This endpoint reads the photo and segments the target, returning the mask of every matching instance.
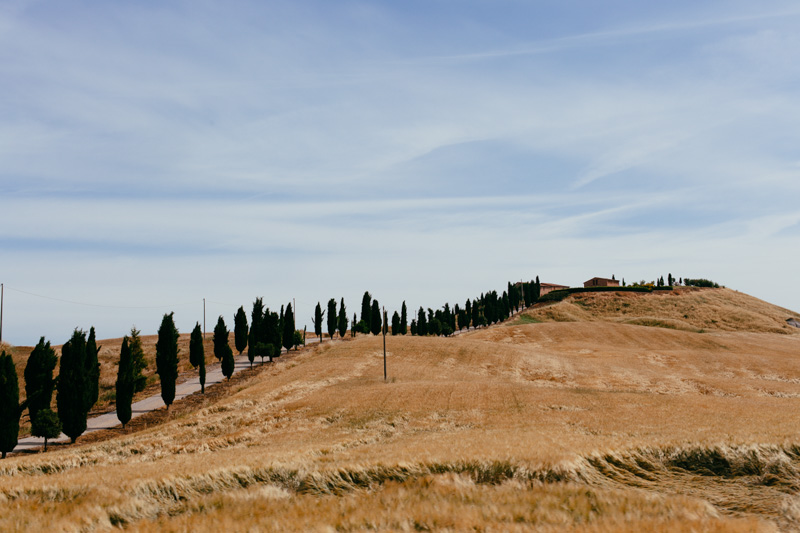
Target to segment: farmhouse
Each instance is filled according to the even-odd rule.
[[[583,283],[585,288],[594,287],[617,287],[620,285],[618,280],[596,277],[595,277]]]
[[[548,283],[540,283],[540,297],[548,293],[556,290],[567,289],[570,287],[568,286],[558,284]]]

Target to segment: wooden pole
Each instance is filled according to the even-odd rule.
[[[0,342],[2,342],[2,332],[3,314],[3,310],[4,288],[4,284],[0,283]]]
[[[387,379],[387,375],[386,352],[386,331],[387,327],[386,318],[385,306],[383,309],[383,328],[382,326],[383,334],[383,352],[384,374],[384,381],[388,380]]]

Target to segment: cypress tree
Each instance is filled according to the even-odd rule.
[[[260,356],[263,364],[263,358],[269,354],[262,353],[262,347],[265,342],[265,319],[262,298],[256,298],[253,305],[250,328],[248,339],[248,357],[252,354],[253,358]]]
[[[400,334],[404,335],[408,333],[407,310],[406,303],[407,302],[403,301],[401,309],[400,326]]]
[[[61,433],[61,425],[57,413],[54,412],[49,408],[38,411],[35,417],[31,419],[31,434],[34,436],[44,438],[44,451],[46,451],[49,439],[57,438]]]
[[[282,335],[284,331],[285,317],[285,310],[283,305],[282,305],[280,310],[279,319],[278,332],[281,336]],[[277,345],[279,348],[282,344],[281,339],[279,339]]]
[[[372,301],[372,305],[370,322],[371,332],[375,335],[379,335],[381,331],[382,323],[380,307],[379,303],[376,299]]]
[[[246,313],[241,305],[234,317],[234,333],[236,349],[239,353],[240,356],[247,347],[248,341],[248,333],[249,333]],[[251,357],[249,356],[250,361],[252,366],[254,355]]]
[[[400,334],[401,327],[400,324],[401,319],[399,314],[395,310],[392,316],[391,328],[391,332],[393,336]]]
[[[156,371],[160,378],[161,392],[162,399],[168,410],[175,397],[175,392],[176,382],[178,375],[178,341],[179,333],[174,323],[173,312],[164,315],[162,322],[158,331],[158,339],[156,345]]]
[[[465,310],[464,308],[465,316],[465,320],[464,327],[468,330],[470,326],[470,322],[472,318],[472,307],[471,300],[467,299],[465,303]]]
[[[412,319],[410,326],[410,331],[412,336],[418,335],[417,334],[417,323],[415,319]]]
[[[340,338],[344,338],[348,326],[348,322],[345,305],[343,297],[342,297],[340,302],[340,306],[339,310],[337,327],[339,332]]]
[[[338,325],[338,318],[335,299],[331,298],[328,303],[327,308],[328,317],[327,320],[327,328],[330,338],[333,339]]]
[[[199,322],[198,322],[192,332],[190,338],[190,343],[189,347],[190,351],[190,362],[192,366],[199,369],[199,379],[201,386],[201,393],[204,393],[205,378],[206,376],[205,367],[204,344],[203,345],[202,331]]]
[[[532,304],[539,300],[539,299],[541,295],[541,283],[540,283],[538,275],[537,274],[535,281],[532,297]]]
[[[222,316],[219,316],[217,324],[214,329],[213,344],[214,355],[220,362],[225,354],[225,346],[229,346],[229,332]]]
[[[227,342],[222,348],[223,353],[221,358],[222,360],[221,368],[224,375],[229,381],[234,371],[235,363],[232,350],[229,344]]]
[[[281,354],[282,338],[281,340],[280,319],[278,313],[272,312],[267,308],[265,313],[264,324],[264,329],[261,343],[262,342],[266,350],[265,355],[269,357],[271,363],[274,357],[279,357]]]
[[[354,338],[356,337],[357,323],[357,317],[356,313],[354,313],[353,322],[352,321],[351,332],[351,337]]]
[[[323,318],[325,313],[326,312],[322,311],[320,303],[318,302],[315,309],[314,320],[313,318],[315,336],[316,335],[319,339],[322,343],[322,332]]]
[[[4,351],[0,353],[0,451],[2,459],[6,458],[7,453],[13,451],[18,442],[19,422],[22,411],[19,404],[19,395],[18,378],[13,360],[10,354]]]
[[[286,311],[284,317],[283,340],[283,348],[284,346],[288,352],[295,344],[295,328],[294,315],[291,302],[286,306]]]
[[[124,337],[121,349],[116,384],[116,408],[117,416],[123,427],[129,422],[132,416],[132,402],[134,391],[133,363],[129,343],[128,336]]]
[[[96,344],[95,328],[91,326],[86,346],[86,351],[85,368],[87,383],[86,399],[87,403],[86,410],[88,414],[92,406],[94,406],[99,398],[99,386],[100,366],[98,358],[98,354],[99,350]]]
[[[88,411],[87,388],[85,367],[86,353],[86,332],[76,329],[68,342],[63,345],[60,361],[56,401],[63,432],[74,442],[85,431]]]
[[[364,333],[368,333],[373,330],[371,325],[372,313],[372,298],[370,293],[367,290],[362,297],[361,314],[361,321],[365,323],[365,328]]]
[[[147,378],[144,374],[144,369],[148,366],[145,357],[142,345],[139,330],[132,326],[130,335],[129,344],[133,368],[134,384],[134,393],[143,391],[147,384]]]
[[[428,334],[427,325],[427,319],[424,310],[421,306],[418,312],[417,325],[416,327],[417,331],[417,335],[424,336]]]
[[[480,317],[480,310],[477,299],[476,301],[472,303],[471,308],[471,319],[473,328],[477,329],[481,322]]]
[[[49,342],[45,342],[45,338],[41,337],[38,343],[29,356],[24,372],[26,397],[30,419],[34,419],[39,411],[50,408],[55,382],[53,375],[58,359]]]

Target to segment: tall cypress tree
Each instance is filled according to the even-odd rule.
[[[399,314],[395,310],[392,316],[391,328],[391,332],[393,336],[400,334],[401,327],[400,325],[401,319]]]
[[[333,339],[337,329],[338,323],[338,318],[335,299],[331,298],[328,303],[327,308],[327,312],[328,316],[327,321],[327,330],[331,339]]]
[[[354,315],[351,328],[351,337],[355,338],[356,334],[357,326],[357,316],[355,312]]]
[[[539,299],[541,295],[541,283],[540,283],[538,275],[537,275],[535,280],[535,284],[533,290],[532,299],[532,303],[534,303],[539,300]]]
[[[281,356],[281,344],[280,318],[277,312],[271,312],[267,307],[264,320],[264,329],[262,338],[262,342],[265,348],[265,353],[270,359],[272,363],[273,358]]]
[[[425,336],[428,334],[427,325],[427,321],[424,309],[421,306],[418,313],[416,329],[419,336]]]
[[[376,299],[372,300],[372,305],[370,323],[371,332],[375,335],[379,335],[381,333],[382,323],[380,307],[379,303]]]
[[[204,393],[204,388],[206,375],[205,368],[205,362],[204,347],[201,328],[199,322],[198,322],[192,332],[190,338],[190,343],[189,347],[190,351],[190,364],[194,367],[199,369],[199,379],[201,386],[201,393]]]
[[[178,343],[179,333],[174,323],[173,312],[164,315],[162,322],[158,331],[158,339],[156,345],[156,371],[160,378],[161,392],[162,399],[168,410],[175,397],[176,382],[178,375]]]
[[[257,356],[261,357],[263,364],[263,358],[268,355],[264,351],[264,346],[266,334],[264,310],[262,298],[258,297],[254,302],[251,317],[250,329],[248,339],[248,359],[252,353],[253,360]]]
[[[315,335],[319,338],[320,342],[322,342],[322,336],[323,318],[325,313],[326,312],[322,311],[319,301],[315,309],[314,319],[313,319]]]
[[[29,415],[31,420],[35,418],[39,411],[50,408],[53,392],[55,388],[55,381],[53,375],[58,360],[54,350],[49,342],[45,342],[45,338],[41,337],[38,343],[29,356],[24,372],[26,397],[28,404]]]
[[[225,346],[229,346],[229,332],[222,316],[220,315],[214,330],[213,343],[214,355],[220,362],[225,354]]]
[[[339,332],[340,338],[344,338],[347,330],[348,324],[348,320],[346,312],[346,309],[343,297],[342,297],[340,302],[340,306],[338,315],[337,328]]]
[[[401,308],[400,327],[399,333],[403,335],[407,334],[408,330],[407,311],[406,303],[404,300]]]
[[[282,339],[283,337],[283,346],[286,348],[287,352],[294,346],[295,328],[294,314],[291,303],[289,303],[286,308],[284,319],[284,325]]]
[[[248,339],[248,327],[247,318],[243,306],[240,306],[234,318],[234,332],[236,349],[239,353],[240,356],[247,347]],[[254,356],[250,360],[252,366]]]
[[[371,325],[372,299],[371,295],[367,290],[362,297],[361,314],[361,321],[364,322],[366,329],[363,333],[369,333],[372,329]]]
[[[144,369],[148,367],[142,345],[139,330],[132,326],[129,341],[129,347],[131,352],[131,356],[133,368],[134,382],[134,393],[143,391],[147,384],[147,378],[144,374]]]
[[[98,354],[99,350],[96,344],[96,339],[95,328],[91,326],[86,346],[86,351],[85,368],[87,384],[86,398],[87,404],[86,408],[87,414],[91,409],[91,407],[95,405],[99,398],[99,386],[100,366],[98,358]]]
[[[229,344],[226,343],[223,348],[221,368],[224,375],[229,381],[234,371],[235,363],[232,350]]]
[[[19,395],[18,378],[12,356],[3,350],[0,354],[0,451],[2,459],[6,458],[7,453],[13,451],[18,442],[19,422],[22,411],[19,404]]]
[[[118,374],[116,382],[116,407],[117,417],[122,424],[123,429],[130,420],[132,416],[132,402],[134,391],[133,361],[132,360],[128,337],[123,338],[118,369]]]
[[[85,431],[88,411],[86,366],[86,332],[76,329],[68,342],[63,345],[59,368],[57,394],[56,398],[59,418],[61,422],[63,432],[74,442]]]

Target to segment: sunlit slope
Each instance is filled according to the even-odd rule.
[[[487,527],[522,531],[534,526],[623,530],[770,530],[760,519],[786,524],[800,517],[800,507],[792,495],[800,484],[797,406],[800,389],[800,336],[764,332],[708,330],[704,333],[621,323],[595,315],[590,320],[503,325],[450,338],[388,337],[388,382],[384,382],[382,340],[372,336],[326,343],[316,350],[286,357],[239,387],[235,394],[216,405],[128,437],[0,462],[0,529],[36,528],[49,524],[120,524],[156,530],[314,529],[327,524],[343,530]],[[47,517],[34,510],[48,507]]]
[[[743,293],[728,289],[677,288],[671,291],[655,291],[651,293],[620,292],[578,293],[561,302],[538,306],[525,314],[542,321],[594,321],[599,320],[650,326],[655,326],[692,331],[708,330],[761,332],[799,334],[800,329],[787,325],[786,320],[793,317],[800,318],[800,313],[782,308]]]

